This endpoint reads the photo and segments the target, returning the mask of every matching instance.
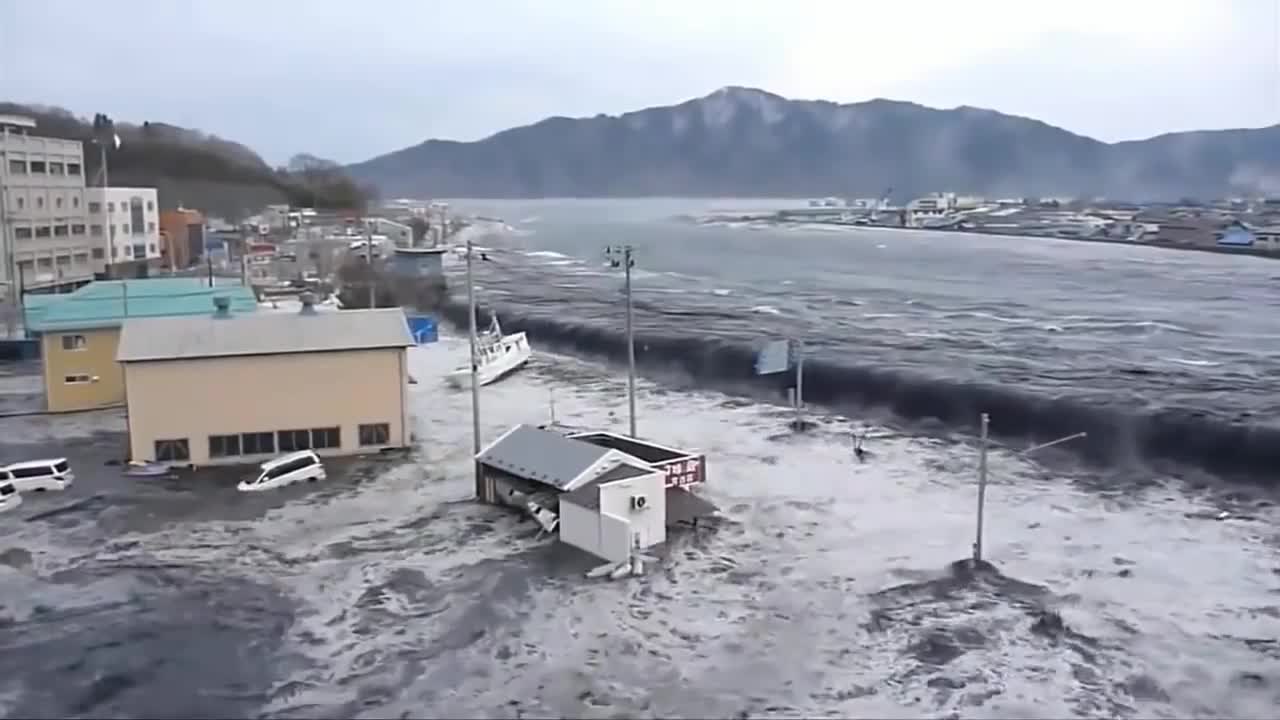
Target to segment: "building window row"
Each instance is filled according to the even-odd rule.
[[[309,449],[338,449],[342,446],[341,427],[334,426],[308,429],[294,429],[221,435],[209,435],[209,458],[222,458],[292,452]],[[389,423],[361,424],[358,431],[361,446],[385,446],[389,443],[390,429]]]
[[[81,163],[65,163],[57,161],[46,161],[14,159],[9,159],[9,173],[17,175],[34,174],[41,174],[59,176],[81,176]]]
[[[86,225],[77,223],[69,225],[63,224],[50,226],[24,227],[15,227],[13,231],[14,238],[21,240],[34,238],[65,237],[70,235],[81,236],[86,234]],[[96,230],[95,235],[101,235],[101,226],[94,226]]]

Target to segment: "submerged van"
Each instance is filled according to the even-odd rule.
[[[16,463],[0,468],[0,482],[12,482],[19,493],[66,489],[75,480],[66,458],[52,458]]]
[[[11,481],[0,481],[0,512],[11,510],[22,504],[22,497]]]
[[[239,491],[248,492],[275,489],[302,481],[314,481],[326,479],[326,472],[318,456],[311,450],[302,450],[279,457],[261,464],[259,473],[256,477],[247,479],[239,483],[237,487]]]

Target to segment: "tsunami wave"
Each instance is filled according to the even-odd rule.
[[[1230,422],[1193,411],[1174,409],[1138,412],[1099,407],[1070,398],[1043,397],[1014,387],[931,378],[904,372],[806,358],[803,378],[805,403],[833,408],[883,408],[905,421],[941,423],[946,428],[970,432],[977,428],[980,412],[991,414],[990,434],[1011,441],[1045,442],[1083,431],[1088,436],[1066,445],[1090,462],[1110,466],[1130,466],[1141,463],[1174,462],[1239,481],[1272,486],[1271,471],[1280,465],[1280,429]],[[655,370],[678,370],[703,385],[733,392],[754,388],[763,392],[784,393],[792,378],[784,376],[756,376],[754,370],[756,347],[720,340],[636,333],[635,348],[637,367]],[[519,307],[499,307],[504,329],[528,332],[538,344],[616,362],[626,362],[626,346],[624,333],[560,320],[521,314]],[[453,299],[442,308],[442,317],[455,327],[467,326],[467,306]],[[489,310],[479,308],[480,327],[489,324]]]

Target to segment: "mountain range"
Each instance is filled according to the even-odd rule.
[[[1035,120],[967,106],[946,110],[884,99],[849,104],[791,99],[753,88],[728,87],[680,104],[588,118],[553,117],[469,143],[434,139],[344,168],[356,181],[376,187],[385,196],[450,197],[835,196],[879,196],[891,187],[897,199],[943,190],[994,196],[1104,196],[1137,201],[1280,192],[1280,127],[1172,133],[1137,141],[1107,143]]]

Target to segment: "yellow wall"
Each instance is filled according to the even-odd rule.
[[[123,372],[121,367],[115,360],[120,333],[119,328],[44,333],[42,340],[42,362],[44,371],[47,409],[55,412],[88,409],[121,404],[125,399]],[[83,349],[65,350],[63,344],[63,336],[83,336],[84,342]],[[84,375],[96,378],[86,383],[66,383],[66,377]]]
[[[210,465],[208,436],[339,426],[341,448],[316,451],[322,455],[354,454],[379,450],[359,446],[358,425],[387,422],[390,426],[388,447],[408,446],[406,352],[402,348],[125,363],[131,460],[155,460],[155,440],[188,439],[191,465]],[[263,461],[271,456],[216,458],[212,462],[232,464]]]

